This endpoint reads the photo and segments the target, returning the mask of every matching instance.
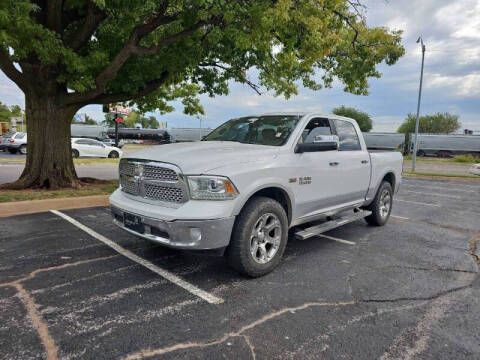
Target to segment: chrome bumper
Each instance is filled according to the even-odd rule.
[[[167,221],[143,216],[128,212],[127,214],[135,216],[141,221],[143,232],[139,232],[131,229],[125,226],[124,217],[125,212],[117,207],[111,206],[111,210],[113,218],[113,222],[122,229],[135,235],[165,246],[173,248],[183,249],[202,250],[217,249],[225,247],[229,244],[230,238],[234,223],[235,217],[207,220],[183,220]]]

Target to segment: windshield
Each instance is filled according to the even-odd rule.
[[[285,144],[296,125],[300,117],[291,115],[285,116],[273,115],[271,116],[247,117],[230,120],[214,130],[202,140],[205,141],[230,141],[253,144],[276,146],[280,146]]]

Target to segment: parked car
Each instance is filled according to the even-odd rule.
[[[19,152],[22,154],[26,154],[27,152],[27,134],[24,132],[14,132],[14,133],[9,136],[11,137],[5,137],[2,141],[2,148],[6,149],[7,150],[12,154]]]
[[[15,132],[16,131],[9,131],[0,136],[0,151],[7,151],[10,143],[9,141],[13,134],[14,136]]]
[[[470,169],[470,173],[476,175],[480,175],[480,163],[472,165]]]
[[[110,138],[105,138],[101,141],[106,145],[111,146],[115,146],[115,140]],[[120,139],[117,147],[121,149],[124,145],[124,141]]]
[[[74,158],[83,157],[118,158],[122,156],[122,152],[119,148],[111,146],[106,145],[99,141],[91,139],[83,138],[72,138],[71,141],[72,151],[72,155]]]
[[[341,225],[364,217],[369,224],[380,226],[387,222],[392,208],[394,194],[400,186],[403,159],[399,152],[381,151],[369,152],[357,123],[351,119],[333,115],[276,113],[230,120],[213,131],[200,142],[178,143],[152,147],[135,153],[119,161],[120,187],[110,197],[111,209],[114,223],[130,233],[168,247],[197,250],[216,250],[226,255],[231,266],[242,274],[253,277],[260,276],[272,271],[279,263],[284,251],[290,229],[298,239],[304,240]]]

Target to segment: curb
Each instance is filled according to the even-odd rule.
[[[0,218],[8,217],[17,215],[34,214],[32,213],[46,212],[52,210],[62,210],[86,208],[101,206],[109,206],[109,195],[94,195],[96,196],[74,197],[38,200],[34,200],[0,203]]]
[[[410,174],[402,174],[402,177],[409,178],[416,178],[432,180],[442,180],[459,181],[463,181],[480,182],[480,177],[478,178],[473,177],[449,176],[434,175]]]

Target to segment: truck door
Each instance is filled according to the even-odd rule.
[[[370,172],[371,170],[370,157],[366,149],[362,150],[358,134],[353,124],[348,121],[334,119],[335,131],[339,138],[339,148],[336,156],[338,160],[337,170],[341,175],[341,179],[337,185],[343,189],[342,201],[346,203],[359,202],[364,200],[370,183]]]
[[[295,162],[291,169],[289,180],[292,184],[296,201],[298,218],[309,218],[335,207],[344,202],[343,198],[344,190],[341,184],[344,182],[342,169],[335,164],[338,162],[337,156],[338,152],[337,150],[326,151],[295,153],[296,158]],[[313,143],[317,135],[332,135],[333,133],[330,120],[324,118],[317,117],[310,119],[297,143]]]

